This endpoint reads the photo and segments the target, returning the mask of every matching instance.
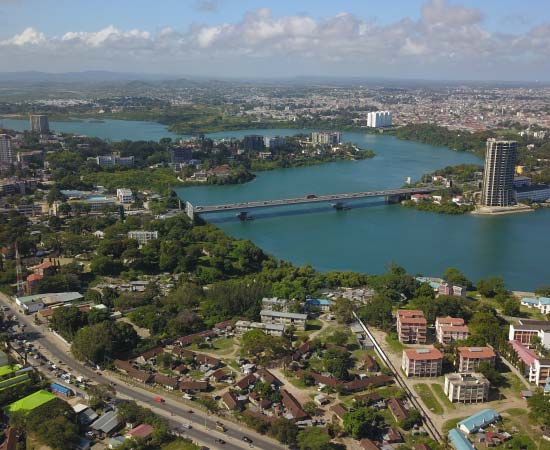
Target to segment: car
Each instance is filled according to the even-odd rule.
[[[243,436],[242,438],[242,442],[243,441],[250,444],[253,442],[252,439],[251,439],[247,436]]]
[[[215,438],[215,442],[222,445],[226,443],[226,442],[222,439],[217,438],[216,440]]]
[[[192,428],[192,425],[187,423],[183,423],[182,426],[184,428],[188,430]]]
[[[187,413],[193,414],[195,412],[191,409],[187,410]]]

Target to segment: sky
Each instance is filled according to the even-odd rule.
[[[0,71],[34,71],[57,72],[99,70],[191,76],[263,78],[305,76],[463,80],[550,81],[550,0],[231,0],[0,0]]]

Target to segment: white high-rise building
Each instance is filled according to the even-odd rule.
[[[0,134],[0,163],[6,163],[11,164],[13,161],[13,156],[11,144],[11,137],[6,134]]]
[[[373,128],[388,127],[392,126],[392,113],[388,111],[376,111],[374,112],[369,112],[367,116],[367,126]]]

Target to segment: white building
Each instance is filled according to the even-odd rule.
[[[243,334],[249,331],[254,330],[260,330],[269,335],[276,336],[281,336],[284,334],[285,326],[282,324],[269,324],[257,322],[253,322],[245,321],[241,320],[236,322],[235,327],[235,332],[238,334]]]
[[[128,232],[128,238],[137,240],[140,245],[145,245],[150,241],[158,239],[158,231],[133,230]]]
[[[544,314],[550,314],[550,298],[546,297],[538,297],[536,298],[522,298],[521,305],[526,306],[530,308],[536,308],[540,310]]]
[[[4,163],[11,164],[13,161],[13,156],[11,144],[11,137],[6,134],[0,134],[0,163]]]
[[[367,126],[372,128],[391,127],[392,125],[392,113],[388,111],[376,111],[374,112],[369,112],[367,115]]]
[[[117,191],[116,195],[119,202],[123,204],[131,204],[133,201],[133,195],[132,190],[124,188],[118,188]]]
[[[535,184],[533,185],[526,185],[519,187],[515,187],[515,196],[516,202],[519,202],[527,200],[535,202],[544,202],[550,199],[550,185],[542,184]]]
[[[312,143],[317,144],[321,144],[336,145],[340,144],[341,140],[341,132],[312,132],[311,139]]]
[[[451,373],[445,375],[444,391],[448,398],[451,402],[470,403],[477,403],[487,401],[489,396],[490,384],[488,380],[480,373]]]
[[[307,314],[284,312],[277,311],[271,310],[263,310],[260,312],[261,322],[267,324],[281,324],[287,326],[294,326],[296,330],[304,331],[306,327]]]

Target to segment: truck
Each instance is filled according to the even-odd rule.
[[[158,396],[156,396],[152,399],[156,402],[160,403],[164,403],[165,401],[162,397]]]

